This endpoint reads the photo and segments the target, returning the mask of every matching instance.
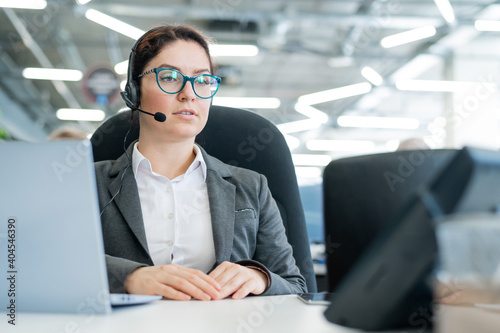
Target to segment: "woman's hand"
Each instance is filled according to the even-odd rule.
[[[263,272],[233,263],[227,262],[223,262],[209,274],[209,277],[213,278],[221,287],[219,294],[219,300],[231,295],[233,299],[240,299],[245,297],[249,294],[260,295],[267,289],[268,278]]]
[[[184,267],[174,264],[169,265],[141,267],[133,271],[127,278],[125,282],[125,288],[128,293],[133,294],[147,294],[160,295],[169,299],[178,300],[189,300],[193,298],[200,300],[208,300],[221,298],[220,292],[221,288],[219,283],[212,277],[198,270]]]

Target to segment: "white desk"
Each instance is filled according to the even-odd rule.
[[[284,332],[289,333],[354,332],[352,330],[329,323],[322,315],[327,306],[303,304],[294,294],[285,296],[257,297],[248,297],[242,300],[234,301],[229,299],[209,302],[195,301],[183,302],[162,300],[146,305],[115,309],[111,315],[66,315],[23,313],[17,313],[17,326],[8,325],[6,315],[2,314],[0,325],[0,332],[45,333],[103,333],[118,332],[122,333],[135,332],[141,333],[166,332],[227,333],[231,332],[240,333],[253,333],[264,332],[277,333]]]
[[[360,331],[331,324],[322,315],[327,306],[317,305],[305,305],[293,295],[285,296],[259,297],[249,297],[239,301],[227,300],[204,302],[198,301],[182,302],[162,300],[146,305],[115,309],[111,315],[78,315],[17,313],[17,326],[8,325],[5,314],[1,312],[0,333],[112,333],[116,332],[123,333],[185,332],[208,333],[279,333],[283,332],[318,333],[327,332],[331,333],[356,332]],[[440,333],[488,333],[499,332],[500,322],[500,312],[471,307],[443,306],[436,311],[438,323],[435,332]],[[405,332],[422,332],[421,327],[414,330],[405,330]]]

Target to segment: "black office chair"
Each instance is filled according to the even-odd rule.
[[[439,169],[445,166],[446,162],[454,155],[455,150],[413,150],[353,157],[333,161],[325,168],[323,179],[324,211],[324,219],[328,291],[335,291],[341,281],[377,234],[388,224],[393,216],[409,196],[422,184],[428,182]]]
[[[204,129],[196,138],[196,142],[201,146],[211,155],[226,163],[256,171],[266,176],[271,191],[280,211],[289,241],[293,249],[293,254],[301,273],[306,279],[308,289],[311,293],[316,291],[316,283],[311,256],[304,214],[301,202],[294,168],[289,149],[283,136],[273,124],[257,114],[244,110],[226,107],[212,106],[210,110],[208,121]],[[131,112],[127,111],[113,116],[101,125],[93,135],[91,139],[95,161],[116,159],[123,154],[123,143],[125,135],[129,128]],[[138,138],[139,132],[138,121],[134,121],[132,128],[127,138],[126,146]],[[133,116],[138,118],[138,113],[134,112]]]

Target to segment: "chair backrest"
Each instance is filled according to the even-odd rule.
[[[444,167],[446,163],[454,154],[455,150],[413,150],[353,157],[331,161],[324,171],[323,182],[326,261],[329,291],[335,291],[338,285],[377,234],[384,228],[402,205],[419,186],[429,181],[440,168]]]
[[[286,231],[289,242],[293,249],[293,254],[299,268],[307,283],[308,290],[312,292],[316,291],[316,283],[310,251],[305,219],[299,193],[295,171],[292,161],[290,151],[282,134],[273,124],[264,118],[250,111],[226,107],[212,106],[210,110],[208,121],[204,129],[196,138],[196,142],[201,146],[211,155],[226,163],[256,171],[266,176],[273,197],[277,203]],[[116,159],[123,154],[124,138],[130,126],[130,119],[138,116],[136,111],[132,116],[130,110],[111,117],[98,128],[91,138],[95,161]],[[125,147],[138,138],[139,132],[138,120],[133,122]]]

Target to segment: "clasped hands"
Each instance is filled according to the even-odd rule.
[[[198,270],[181,266],[174,264],[159,266],[140,267],[132,272],[127,278],[125,282],[125,288],[128,293],[133,294],[145,294],[160,295],[166,298],[176,300],[189,300],[193,299],[202,300],[216,300],[225,298],[232,295],[232,299],[240,299],[245,297],[249,294],[259,295],[263,293],[267,286],[267,277],[263,272],[233,263],[227,262],[223,262],[218,267],[208,274]]]

